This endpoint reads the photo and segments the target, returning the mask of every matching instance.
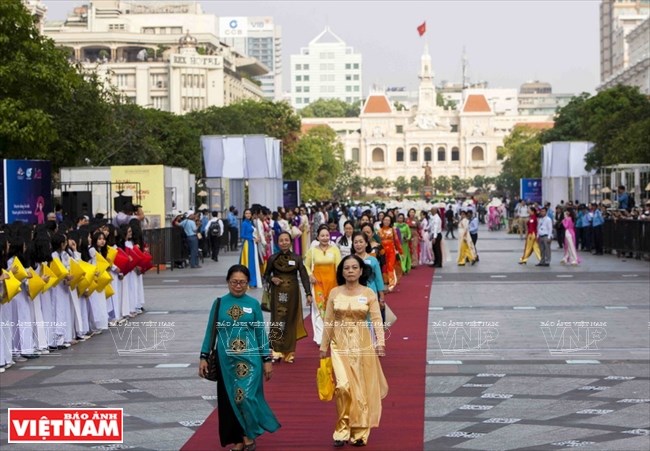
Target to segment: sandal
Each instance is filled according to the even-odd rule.
[[[256,442],[254,441],[248,444],[244,444],[244,446],[243,450],[246,451],[255,451],[256,449]]]

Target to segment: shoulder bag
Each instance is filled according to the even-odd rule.
[[[208,372],[204,379],[211,381],[218,382],[219,377],[219,365],[217,360],[218,358],[217,353],[215,347],[217,335],[217,328],[220,306],[221,298],[218,298],[214,317],[214,321],[212,329],[210,352],[207,359],[208,365]]]

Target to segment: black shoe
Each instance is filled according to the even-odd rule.
[[[361,439],[359,439],[351,443],[352,446],[357,447],[361,447],[366,446],[365,442]]]
[[[338,448],[343,447],[345,444],[345,442],[341,440],[334,440],[333,445],[333,447]]]
[[[442,268],[442,267],[441,263],[440,265],[433,265],[434,268]]]
[[[34,354],[21,354],[21,358],[22,357],[29,360],[38,358],[41,356]]]

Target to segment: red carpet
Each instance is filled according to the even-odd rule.
[[[368,446],[362,449],[371,450],[422,449],[423,445],[425,377],[428,305],[433,269],[420,266],[402,279],[395,291],[385,298],[399,320],[388,332],[386,346],[387,356],[382,359],[382,366],[389,385],[389,394],[383,401],[383,411],[380,426],[371,431]],[[258,451],[273,451],[294,449],[312,451],[332,449],[332,435],[336,414],[336,402],[320,402],[316,389],[316,370],[319,364],[318,349],[310,336],[298,342],[295,364],[275,363],[273,379],[264,385],[266,398],[282,426],[275,434],[265,434],[257,439]],[[181,449],[188,451],[220,450],[218,435],[218,416],[216,409]],[[306,318],[306,329],[311,335],[311,322]],[[356,449],[347,444],[343,449]]]

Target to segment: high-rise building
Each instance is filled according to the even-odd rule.
[[[599,91],[620,84],[638,86],[642,92],[650,94],[650,79],[648,74],[650,70],[650,54],[647,49],[649,45],[647,18],[650,14],[650,0],[601,0],[600,11],[600,53],[601,59],[600,82]]]
[[[223,106],[245,99],[262,99],[263,95],[260,83],[253,78],[268,73],[267,67],[255,59],[247,56],[220,42],[217,32],[217,16],[203,13],[198,1],[150,2],[111,0],[93,0],[78,8],[64,21],[46,23],[43,33],[69,52],[71,61],[81,63],[84,69],[95,71],[113,85],[128,99],[136,104],[181,114],[213,106]]]
[[[327,27],[306,46],[300,49],[300,54],[290,56],[291,92],[291,103],[294,108],[300,109],[319,99],[339,99],[349,103],[353,103],[361,100],[363,95],[362,88],[362,55],[354,52],[353,48],[346,45],[347,44]]]
[[[254,78],[261,82],[261,88],[265,97],[270,100],[281,100],[283,95],[282,86],[282,40],[281,27],[273,22],[273,17],[220,17],[218,33],[222,42],[232,47],[237,51],[256,59],[269,69],[269,73]]]

